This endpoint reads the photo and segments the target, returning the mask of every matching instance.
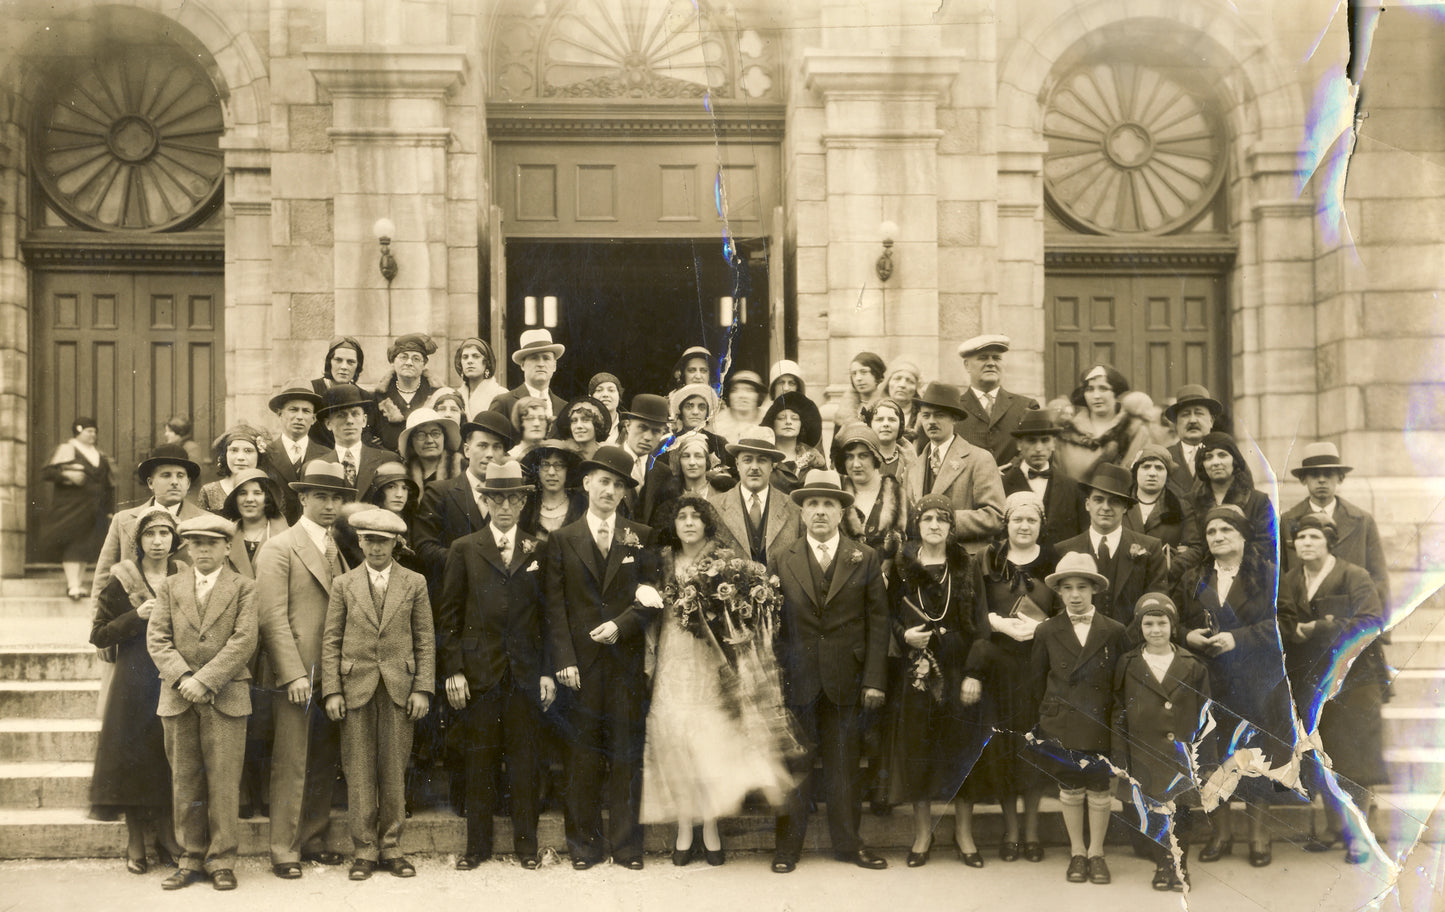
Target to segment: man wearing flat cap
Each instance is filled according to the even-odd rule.
[[[908,499],[911,506],[929,493],[947,496],[955,507],[955,534],[971,555],[980,551],[1002,527],[1004,496],[1000,473],[991,453],[957,435],[957,425],[966,415],[958,388],[946,383],[932,382],[920,391],[914,402],[917,407],[917,422],[922,435],[918,461],[908,472]]]
[[[436,344],[427,333],[409,333],[398,337],[389,346],[387,352],[390,370],[373,394],[376,407],[372,413],[372,430],[384,448],[393,451],[398,450],[398,439],[406,423],[406,417],[415,409],[425,404],[437,388],[424,371],[429,358],[437,349]]]
[[[985,334],[971,338],[960,345],[958,350],[969,376],[969,389],[960,397],[965,416],[957,423],[956,432],[967,441],[992,453],[996,463],[1001,466],[1011,463],[1017,455],[1017,441],[1011,434],[1028,412],[1040,408],[1036,400],[1007,391],[1002,387],[1004,354],[1009,350],[1010,338],[1000,334]]]
[[[226,557],[236,524],[208,512],[182,521],[177,531],[188,546],[190,567],[166,579],[159,588],[147,630],[147,646],[162,681],[157,711],[164,727],[166,754],[171,768],[175,830],[183,849],[178,870],[162,882],[163,889],[176,890],[208,878],[219,892],[236,888],[234,868],[238,845],[239,798],[247,722],[251,709],[249,664],[259,645],[254,583],[226,566]]]
[[[311,860],[333,865],[343,860],[327,847],[333,787],[338,774],[340,754],[339,727],[327,718],[320,699],[321,659],[323,631],[334,578],[348,570],[331,531],[345,503],[355,500],[356,488],[347,482],[342,465],[317,459],[304,467],[302,478],[290,484],[300,495],[303,516],[288,530],[270,538],[256,555],[256,587],[261,635],[278,691],[274,704],[274,736],[270,801],[270,850],[273,873],[284,880],[302,877],[301,862]]]
[[[611,856],[614,863],[639,871],[643,866],[643,839],[639,822],[644,735],[645,631],[663,605],[657,589],[657,559],[650,527],[624,519],[616,508],[637,483],[632,474],[633,458],[621,447],[602,446],[578,467],[589,504],[584,517],[553,532],[547,542],[544,590],[546,624],[557,683],[571,692],[567,720],[573,734],[566,799],[567,842],[574,869],[586,870]],[[605,834],[602,816],[604,804],[609,815]]]
[[[1084,486],[1085,508],[1089,517],[1089,527],[1086,532],[1056,544],[1059,555],[1077,552],[1091,555],[1098,573],[1108,582],[1094,597],[1093,603],[1102,613],[1127,626],[1132,619],[1135,605],[1144,592],[1168,590],[1169,584],[1169,553],[1159,539],[1126,528],[1123,523],[1126,511],[1135,503],[1130,473],[1122,467],[1109,463],[1100,463]]]
[[[283,497],[282,509],[288,524],[294,524],[301,515],[299,496],[288,485],[300,478],[304,466],[311,461],[325,458],[328,451],[324,445],[310,436],[318,411],[324,404],[324,399],[312,389],[308,381],[297,379],[289,382],[269,403],[270,410],[279,418],[281,432],[271,439],[260,459],[260,467],[277,482]]]
[[[566,401],[552,391],[551,384],[558,362],[565,352],[565,346],[552,340],[551,332],[544,328],[524,330],[520,336],[518,349],[511,354],[511,360],[522,369],[523,383],[496,396],[490,408],[509,420],[516,402],[525,397],[534,397],[548,403],[548,419],[555,418],[566,405]]]
[[[1169,474],[1169,487],[1177,497],[1186,500],[1193,485],[1197,451],[1204,438],[1218,426],[1227,431],[1227,427],[1222,427],[1223,405],[1211,396],[1207,388],[1201,385],[1182,385],[1176,393],[1175,401],[1164,410],[1163,417],[1174,427],[1180,439],[1167,448],[1173,464]]]
[[[112,566],[119,561],[133,558],[136,553],[136,527],[141,515],[157,505],[171,512],[178,522],[202,515],[207,512],[186,498],[187,494],[200,475],[200,468],[179,445],[166,444],[156,448],[137,466],[137,477],[151,493],[151,497],[139,506],[117,512],[113,516],[96,563],[90,598],[95,601],[110,582]],[[177,552],[178,559],[186,560],[183,549]]]
[[[416,868],[401,853],[400,842],[405,821],[405,774],[416,724],[428,713],[434,688],[435,652],[432,613],[424,578],[392,560],[398,537],[406,534],[406,522],[388,510],[373,507],[351,515],[348,520],[361,542],[366,562],[334,579],[327,608],[322,647],[322,675],[325,711],[330,720],[341,725],[342,762],[348,789],[348,820],[355,851],[348,879],[365,880],[379,867],[398,877],[414,877]]]
[[[853,495],[842,488],[838,472],[814,469],[790,497],[800,508],[805,532],[786,549],[769,554],[768,572],[779,580],[783,602],[775,645],[785,698],[806,752],[793,767],[802,779],[789,793],[776,819],[773,873],[786,874],[794,871],[803,847],[808,823],[808,792],[815,758],[821,759],[824,781],[823,791],[833,852],[838,859],[872,871],[888,867],[886,860],[870,851],[859,835],[861,795],[859,766],[863,710],[876,710],[883,706],[889,633],[889,611],[881,560],[875,550],[840,533],[843,512],[853,503]]]
[[[1305,486],[1307,497],[1280,516],[1283,572],[1287,572],[1300,562],[1292,546],[1299,520],[1310,513],[1322,513],[1334,521],[1337,538],[1330,554],[1363,568],[1370,574],[1388,618],[1390,588],[1387,563],[1376,521],[1372,515],[1354,503],[1337,495],[1337,489],[1353,467],[1343,463],[1337,447],[1330,442],[1314,442],[1305,447],[1299,465],[1291,469],[1291,473]]]
[[[755,562],[766,564],[770,554],[784,553],[801,533],[801,511],[780,489],[771,485],[775,469],[783,462],[784,454],[776,449],[774,433],[771,428],[758,426],[743,432],[736,443],[727,443],[726,448],[736,461],[739,483],[730,491],[713,493],[709,497],[721,521],[718,531],[720,542],[740,554],[746,554]]]

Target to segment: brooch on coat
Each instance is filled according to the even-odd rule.
[[[862,563],[863,559],[863,555],[861,551],[853,551],[848,555],[847,564],[850,567],[856,567]]]

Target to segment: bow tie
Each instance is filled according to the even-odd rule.
[[[1094,615],[1093,610],[1085,614],[1079,616],[1069,612],[1069,617],[1072,623],[1076,626],[1086,626],[1090,624]]]
[[[1051,469],[1035,470],[1030,468],[1026,470],[1027,478],[1031,480],[1039,478],[1048,479],[1051,477]]]

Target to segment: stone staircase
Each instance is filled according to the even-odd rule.
[[[87,819],[89,778],[99,726],[98,709],[101,664],[88,643],[89,606],[54,595],[64,589],[59,578],[43,577],[0,581],[0,858],[114,857],[125,845],[124,825]],[[1420,840],[1443,842],[1439,803],[1445,784],[1445,599],[1435,595],[1393,630],[1386,657],[1400,670],[1385,715],[1392,784],[1380,793],[1374,826],[1381,839],[1398,846]],[[420,809],[408,825],[405,841],[409,852],[456,853],[464,847],[464,822],[445,808]],[[729,850],[772,851],[772,816],[761,810],[724,821],[723,832]],[[900,853],[912,842],[912,822],[907,807],[883,817],[864,813],[864,837],[872,846]],[[986,853],[1001,837],[1001,819],[996,806],[979,806],[975,832]],[[1278,807],[1272,826],[1278,839],[1309,832],[1303,808]],[[258,855],[266,853],[268,820],[260,817],[241,823],[241,852]],[[1065,840],[1055,801],[1045,800],[1044,842],[1062,846]],[[544,813],[539,835],[543,846],[564,846],[561,815]],[[653,826],[647,832],[648,851],[664,852],[670,847],[671,827]],[[822,852],[828,849],[827,826],[817,818],[809,828],[810,848]],[[344,812],[334,811],[333,848],[348,851]],[[952,842],[951,808],[938,805],[940,846]],[[497,851],[508,851],[512,840],[507,819],[496,819]],[[1117,823],[1110,842],[1127,840],[1127,833]],[[1401,592],[1419,580],[1400,578]]]

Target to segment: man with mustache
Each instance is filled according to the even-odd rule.
[[[722,521],[718,531],[719,538],[726,546],[756,562],[766,564],[770,554],[781,554],[789,548],[801,532],[801,512],[798,506],[771,485],[774,470],[784,457],[776,447],[772,428],[758,426],[743,432],[738,441],[727,445],[727,450],[736,460],[739,484],[731,491],[715,493],[709,498]]]
[[[959,346],[958,353],[963,360],[969,376],[969,390],[960,398],[965,414],[957,424],[956,431],[966,441],[992,453],[997,464],[1003,466],[1012,463],[1018,455],[1018,442],[1012,434],[1027,413],[1040,407],[1036,400],[1006,391],[1001,386],[1003,375],[1003,356],[1009,350],[1010,340],[1008,336],[997,334],[983,334],[967,340]]]
[[[925,387],[913,401],[917,407],[918,426],[924,437],[917,464],[908,471],[907,491],[909,504],[915,504],[926,494],[940,494],[949,498],[955,508],[955,534],[971,555],[980,551],[1002,527],[1004,495],[1000,473],[991,453],[971,443],[957,433],[956,426],[967,417],[958,388],[946,383],[934,382]]]
[[[1178,497],[1185,498],[1193,484],[1196,453],[1201,442],[1221,421],[1223,414],[1223,405],[1211,397],[1206,387],[1199,385],[1185,385],[1178,390],[1174,403],[1165,409],[1164,416],[1175,428],[1180,440],[1168,448],[1175,467],[1170,471],[1168,486]]]

